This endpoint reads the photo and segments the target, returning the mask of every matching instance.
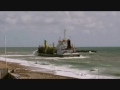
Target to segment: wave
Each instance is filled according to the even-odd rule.
[[[12,56],[35,56],[33,55],[6,55],[6,57],[9,56],[9,57]],[[5,57],[5,55],[0,55],[1,57]]]
[[[66,76],[73,77],[81,79],[94,79],[103,78],[101,79],[108,78],[116,78],[114,77],[106,76],[98,75],[100,76],[93,74],[91,74],[90,70],[82,70],[70,68],[71,66],[72,65],[57,66],[56,66],[53,64],[51,64],[47,62],[43,62],[37,61],[37,64],[36,61],[29,61],[25,60],[17,59],[6,58],[7,62],[19,63],[20,64],[26,66],[35,67],[30,69],[33,71],[43,71],[41,72],[55,71],[55,74],[58,75]],[[5,61],[5,58],[4,57],[0,57],[1,62],[2,61]]]
[[[85,56],[81,55],[78,57],[70,57],[58,58],[61,59],[78,59],[89,58],[89,56]]]
[[[33,55],[37,56],[35,55],[38,55],[37,52],[37,51],[38,50],[33,51]]]
[[[31,57],[31,59],[37,59],[35,60],[39,59],[40,61],[40,59],[49,60],[59,60],[64,59],[62,60],[67,59],[80,59],[89,58],[89,56],[86,56],[80,55],[80,57],[43,57],[39,56],[35,57]]]

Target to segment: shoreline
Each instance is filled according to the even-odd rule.
[[[59,75],[55,75],[53,71],[45,71],[47,72],[41,71],[36,71],[30,70],[35,67],[26,66],[18,64],[20,63],[7,62],[7,67],[9,72],[9,69],[11,71],[15,71],[12,73],[17,74],[20,76],[19,79],[78,79],[78,78],[63,76]],[[6,68],[6,62],[4,61],[0,61],[0,68]]]

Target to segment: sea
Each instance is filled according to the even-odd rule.
[[[6,47],[6,56],[5,53],[5,49],[4,47],[0,47],[0,61],[5,61],[9,62],[18,63],[22,65],[31,67],[30,69],[33,71],[52,73],[56,75],[66,76],[73,77],[80,79],[120,79],[120,47],[77,47],[77,49],[82,50],[94,50],[98,51],[96,53],[92,52],[80,52],[79,51],[80,55],[79,57],[46,57],[36,56],[35,53],[36,49],[37,51],[37,47]]]

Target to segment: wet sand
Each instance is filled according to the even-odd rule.
[[[51,71],[47,73],[45,72],[44,72],[31,71],[30,67],[31,68],[32,67],[26,66],[21,65],[17,63],[15,63],[7,62],[7,66],[8,70],[12,73],[17,74],[19,75],[19,79],[77,79],[75,78],[65,76],[55,75],[54,76],[54,72]],[[0,68],[6,68],[6,63],[4,61],[0,61]]]

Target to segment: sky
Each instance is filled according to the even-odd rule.
[[[56,47],[59,38],[64,38],[64,30],[66,30],[66,37],[67,39],[71,39],[71,43],[77,47],[107,47],[111,46],[114,47],[119,47],[120,45],[120,12],[118,11],[0,11],[0,47],[4,47],[5,46],[4,41],[4,36],[6,36],[6,46],[9,47],[37,47],[44,44],[44,39],[46,39],[48,44],[49,45],[53,43],[54,42]]]

